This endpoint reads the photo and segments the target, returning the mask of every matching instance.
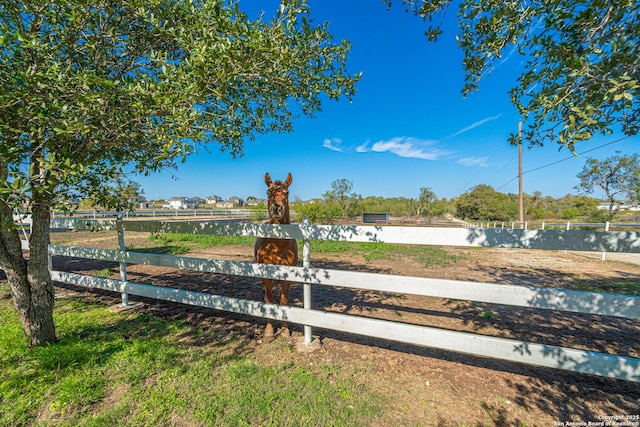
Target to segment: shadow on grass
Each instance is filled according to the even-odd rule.
[[[514,403],[525,409],[541,410],[557,421],[566,420],[569,413],[572,419],[594,420],[602,413],[634,413],[640,398],[640,385],[633,383],[485,358],[442,350],[415,346],[315,328],[314,333],[326,338],[364,345],[422,357],[458,363],[469,366],[514,374],[519,377],[505,379],[515,394]],[[364,306],[384,310],[395,310],[414,315],[433,315],[460,319],[463,323],[495,328],[497,332],[532,341],[569,346],[573,340],[598,351],[608,351],[613,341],[620,347],[613,350],[633,354],[638,352],[638,321],[579,314],[566,314],[530,309],[470,305],[460,301],[446,301],[442,312],[421,308],[418,304],[411,307],[402,306],[405,301],[381,298],[373,301],[368,297],[372,292],[320,286],[314,288],[314,308],[327,310],[335,303],[344,304],[344,313]],[[264,326],[265,320],[210,309],[148,299],[132,297],[146,303],[144,313],[166,320],[181,320],[196,328],[182,333],[186,345],[233,347],[233,354],[239,355],[251,353],[256,330]],[[131,280],[158,285],[261,301],[264,296],[260,280],[206,273],[159,269],[129,272]],[[577,281],[575,276],[550,269],[501,269],[490,267],[477,267],[497,282],[525,285],[561,286]],[[105,305],[120,304],[120,297],[117,293],[65,285],[60,287],[81,293],[86,297],[98,299]],[[364,266],[336,261],[321,263],[327,268],[379,272],[389,272]],[[494,419],[497,425],[516,425],[505,420],[506,412],[489,402],[484,410]],[[87,260],[60,259],[60,269],[87,269]],[[302,300],[302,287],[297,285],[292,288],[291,299],[296,305]],[[587,283],[603,286],[603,281],[612,279],[598,276],[594,274]],[[486,319],[478,316],[483,308],[489,308],[495,319]],[[135,333],[142,333],[147,327],[143,322],[136,325]],[[116,264],[96,261],[100,265],[91,267],[97,269]],[[640,279],[639,275],[628,278],[633,283]],[[420,300],[410,297],[414,303]]]

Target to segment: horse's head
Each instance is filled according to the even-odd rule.
[[[268,173],[265,173],[265,182],[268,187],[267,191],[268,199],[268,211],[270,219],[279,223],[289,223],[290,220],[289,215],[288,188],[292,182],[292,176],[290,172],[285,181],[272,181]]]

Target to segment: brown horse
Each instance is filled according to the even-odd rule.
[[[298,254],[297,243],[294,239],[258,238],[254,248],[254,254],[256,262],[266,264],[271,264],[295,266],[298,262]],[[290,218],[288,198],[288,188],[292,182],[292,174],[288,174],[286,181],[272,181],[268,173],[265,173],[265,182],[268,187],[267,191],[268,199],[268,211],[269,217],[268,224],[290,224]],[[286,306],[288,302],[288,296],[291,282],[287,281],[262,278],[265,291],[265,302],[274,304],[273,286],[279,282],[281,286],[280,299],[280,304]],[[272,322],[268,319],[264,334],[266,338],[275,336]],[[281,334],[289,337],[289,330],[286,322],[283,322]]]

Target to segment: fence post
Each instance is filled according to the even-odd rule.
[[[118,236],[119,251],[126,251],[125,240],[123,222],[122,216],[120,214],[117,219],[116,225]],[[120,262],[119,265],[121,279],[122,283],[127,281],[126,262]],[[122,302],[122,307],[127,307],[129,304],[129,296],[126,292],[121,292]]]
[[[607,252],[603,251],[601,256],[601,260],[604,261],[605,261],[606,257],[606,253]],[[608,220],[605,224],[605,231],[609,231],[609,228],[610,224]]]
[[[311,286],[309,283],[303,283],[303,305],[304,309],[312,310]],[[311,267],[310,252],[310,241],[307,237],[303,241],[303,268],[307,269]],[[312,327],[304,324],[304,345],[310,345],[312,341]],[[309,219],[305,217],[303,220],[303,225],[308,227],[309,223]]]

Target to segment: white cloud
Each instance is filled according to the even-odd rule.
[[[333,151],[340,152],[344,151],[343,150],[340,146],[343,141],[339,138],[330,138],[332,139],[325,138],[323,142],[323,147]]]
[[[466,157],[458,160],[457,163],[470,167],[488,167],[488,157]]]
[[[366,142],[356,147],[356,152],[361,153],[368,152],[369,150],[368,145],[369,147],[370,142],[368,139]]]
[[[480,126],[486,123],[497,119],[501,117],[502,115],[503,114],[498,114],[498,115],[485,118],[481,120],[475,122],[470,125],[465,127],[450,135],[445,138],[446,139],[455,137],[467,132]]]
[[[396,137],[389,140],[375,142],[371,147],[370,151],[379,152],[389,152],[398,156],[408,158],[414,158],[426,160],[435,160],[446,154],[444,151],[432,148],[428,149],[429,146],[433,145],[434,141],[425,140],[409,137]],[[364,150],[364,146],[359,146]]]
[[[397,137],[387,140],[381,140],[373,143],[369,140],[357,146],[343,146],[341,138],[326,138],[323,142],[323,147],[337,152],[354,151],[358,153],[375,152],[381,153],[388,152],[404,158],[414,158],[426,160],[436,160],[449,153],[433,147],[437,141],[421,139],[412,137]]]

